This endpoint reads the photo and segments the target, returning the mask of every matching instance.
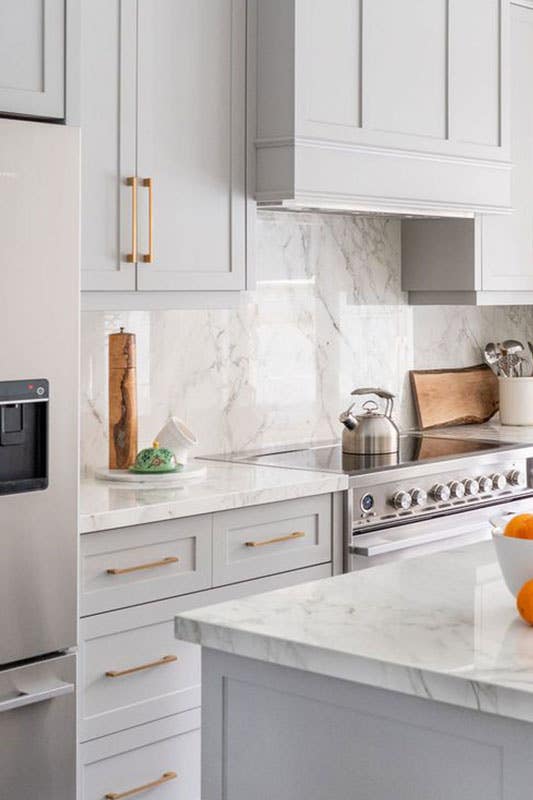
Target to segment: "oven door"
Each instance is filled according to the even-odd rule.
[[[350,572],[454,548],[489,539],[491,535],[490,518],[505,513],[520,513],[531,510],[533,500],[529,498],[436,518],[416,521],[394,527],[384,528],[371,532],[353,536],[348,549],[345,570]]]
[[[19,800],[73,800],[76,796],[76,696],[75,691],[76,655],[68,655],[43,660],[21,667],[0,671],[0,798],[11,798]]]

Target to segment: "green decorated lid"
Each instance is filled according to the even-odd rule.
[[[154,473],[156,474],[178,472],[184,467],[176,461],[174,453],[169,448],[160,447],[158,441],[154,441],[152,447],[142,449],[137,455],[134,465],[129,468],[129,471],[135,473]]]

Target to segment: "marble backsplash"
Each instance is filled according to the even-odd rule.
[[[137,335],[138,365],[139,445],[148,444],[170,415],[180,416],[199,437],[198,455],[304,440],[321,440],[340,436],[338,414],[348,406],[350,390],[357,386],[382,386],[397,394],[396,418],[404,428],[414,423],[407,370],[479,364],[479,349],[487,340],[518,336],[533,338],[533,313],[527,308],[410,307],[400,288],[400,220],[348,216],[259,212],[257,224],[257,289],[242,296],[238,309],[199,311],[86,312],[82,313],[81,462],[85,473],[107,462],[107,335],[122,325]]]

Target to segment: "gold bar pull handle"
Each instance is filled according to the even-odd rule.
[[[301,531],[297,531],[290,534],[282,536],[260,541],[248,541],[244,543],[246,547],[258,547],[292,540],[304,537],[306,532]]]
[[[151,782],[120,793],[110,792],[105,795],[105,800],[122,800],[124,799],[157,787],[177,778],[177,773],[173,771],[169,771],[164,773],[159,779]]]
[[[153,263],[153,178],[144,178],[141,184],[148,189],[149,211],[148,240],[148,253],[142,256],[142,261],[145,263]]]
[[[131,219],[132,235],[132,245],[131,252],[127,254],[126,259],[128,263],[135,263],[137,260],[137,176],[127,178],[126,185],[132,187],[132,215]]]
[[[150,569],[170,565],[179,562],[179,557],[166,557],[161,560],[123,568],[107,568],[106,573],[110,575],[123,575],[142,570]]]
[[[144,664],[122,670],[109,670],[105,672],[105,677],[114,678],[123,677],[135,673],[156,667],[172,663],[178,660],[176,655],[167,655],[155,661],[144,663]]]

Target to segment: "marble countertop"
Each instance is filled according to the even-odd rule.
[[[486,423],[482,424],[462,425],[431,429],[426,432],[430,435],[449,436],[454,438],[475,439],[484,439],[497,442],[506,442],[524,444],[533,444],[533,426],[508,426],[502,425],[499,421],[499,417],[497,414],[493,419]]]
[[[361,571],[183,613],[176,618],[176,635],[180,639],[251,658],[505,716],[533,722],[533,629],[520,620],[515,610],[514,599],[504,585],[491,541]]]
[[[343,490],[348,488],[348,479],[343,475],[225,462],[202,461],[207,467],[207,475],[178,488],[158,489],[141,489],[90,479],[82,480],[80,488],[80,532],[84,533],[246,506]],[[533,444],[533,427],[518,427],[502,426],[496,419],[482,425],[466,425],[436,429],[427,432],[433,435]]]
[[[80,534],[132,525],[200,514],[345,490],[349,484],[346,476],[333,474],[280,468],[215,462],[201,462],[208,468],[205,477],[191,480],[178,488],[145,489],[92,479],[82,480],[80,486]]]

